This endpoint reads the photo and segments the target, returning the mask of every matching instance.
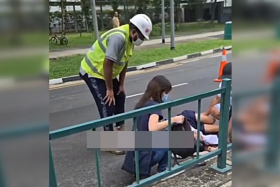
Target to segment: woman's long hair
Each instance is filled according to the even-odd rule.
[[[172,90],[172,86],[169,80],[164,77],[165,76],[159,75],[157,76],[156,76],[149,82],[145,92],[137,104],[136,103],[135,109],[138,109],[142,107],[151,99],[156,102],[161,103],[162,101],[162,94],[164,93],[168,93]]]

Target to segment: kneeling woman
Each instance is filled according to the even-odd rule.
[[[163,76],[155,76],[149,83],[145,92],[142,97],[136,105],[135,109],[156,105],[161,103],[167,100],[168,95],[172,89],[171,83]],[[139,151],[139,161],[140,177],[143,178],[150,176],[151,168],[156,165],[158,165],[157,170],[158,172],[162,172],[166,170],[168,163],[168,151],[164,150],[149,150],[145,151]],[[161,111],[156,111],[137,117],[137,127],[138,131],[161,131],[165,130],[168,126],[168,121],[161,121],[164,119]],[[136,174],[135,163],[135,156],[134,151],[127,151],[123,165],[122,169],[134,175]],[[180,115],[172,118],[171,119],[172,124],[182,124],[184,120],[184,116]]]

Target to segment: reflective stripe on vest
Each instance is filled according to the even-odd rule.
[[[99,74],[99,75],[104,76],[102,74],[98,72],[98,71],[92,64],[87,55],[85,56],[85,60],[87,64],[91,69],[93,72]]]

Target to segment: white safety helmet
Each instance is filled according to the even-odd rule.
[[[130,22],[138,28],[139,30],[147,40],[149,40],[149,36],[152,30],[152,24],[151,20],[147,15],[143,14],[138,14],[136,15],[130,19]]]

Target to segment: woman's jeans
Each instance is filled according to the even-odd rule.
[[[166,170],[168,163],[168,151],[155,151],[155,153],[152,158],[151,165],[150,167],[152,167],[156,165],[157,163],[158,165],[157,171],[159,172],[162,172]]]

